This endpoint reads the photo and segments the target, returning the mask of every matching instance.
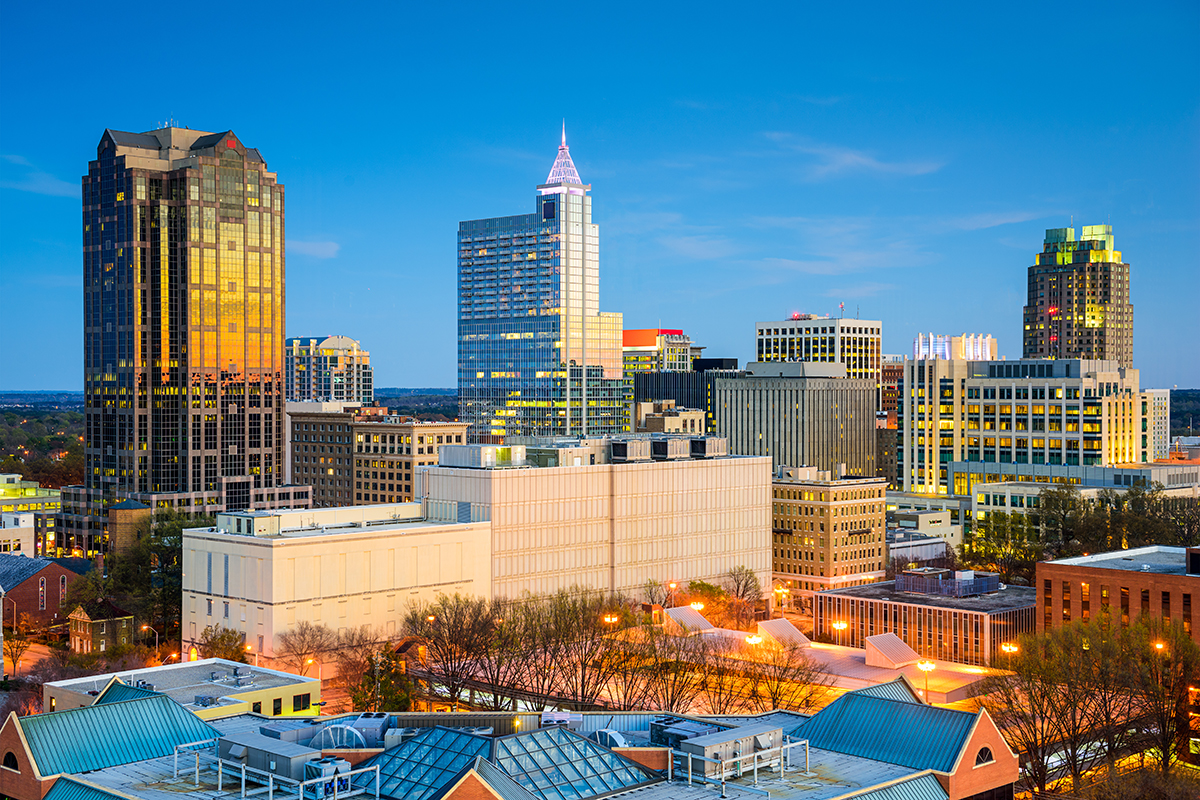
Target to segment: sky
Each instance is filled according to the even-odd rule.
[[[8,3],[0,34],[0,390],[82,389],[82,277],[80,183],[105,128],[141,132],[174,123],[208,131],[233,130],[247,146],[258,148],[287,190],[287,335],[350,335],[371,352],[377,387],[453,387],[456,373],[455,258],[458,221],[529,212],[555,157],[562,121],[581,178],[592,185],[593,219],[600,226],[602,310],[624,312],[625,327],[683,328],[710,356],[752,359],[755,321],[780,320],[797,311],[883,320],[884,353],[909,354],[917,332],[993,334],[1004,357],[1020,358],[1026,274],[1048,228],[1108,223],[1132,273],[1136,363],[1143,387],[1200,387],[1200,19],[1198,3],[816,4],[328,4],[263,2],[141,14],[88,4]]]

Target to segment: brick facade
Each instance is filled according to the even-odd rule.
[[[32,760],[19,731],[15,713],[11,713],[0,728],[0,764],[7,764],[0,767],[0,797],[11,798],[15,800],[41,800],[53,785],[55,779],[41,780],[36,775]],[[15,769],[11,766],[15,761]]]
[[[71,609],[60,608],[60,601],[65,589],[82,576],[55,563],[52,563],[12,588],[6,587],[3,610],[5,619],[11,624],[14,605],[18,620],[22,619],[27,615],[34,624],[40,627],[56,622],[66,622]],[[45,583],[44,603],[42,599],[43,579]]]

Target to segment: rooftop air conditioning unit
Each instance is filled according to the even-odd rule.
[[[351,790],[351,780],[348,774],[351,768],[348,761],[334,757],[326,757],[305,763],[304,772],[306,780],[321,778],[325,780],[313,786],[314,796],[321,799],[346,794]]]

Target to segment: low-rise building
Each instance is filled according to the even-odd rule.
[[[705,433],[716,433],[716,399],[715,384],[718,379],[737,377],[744,374],[738,367],[738,359],[698,358],[693,361],[692,371],[659,371],[643,372],[637,371],[630,373],[633,383],[633,397],[635,403],[672,400],[678,407],[704,410],[705,415]]]
[[[61,490],[44,488],[34,481],[24,481],[19,473],[1,473],[0,478],[0,513],[45,511],[56,512],[61,508]]]
[[[786,586],[794,601],[818,591],[873,582],[885,578],[886,559],[884,538],[886,478],[850,478],[835,480],[828,473],[812,467],[780,467],[772,483],[774,555],[773,577],[776,583]]]
[[[36,541],[37,539],[35,517],[39,512],[0,512],[0,553],[21,553],[27,555],[37,555]]]
[[[421,466],[437,464],[438,449],[445,444],[463,444],[468,427],[466,423],[422,421],[389,413],[386,407],[363,407],[351,404],[288,403],[289,453],[292,474],[299,480],[313,485],[314,507],[332,507],[378,503],[408,502],[413,499],[414,470]]]
[[[648,581],[720,581],[733,567],[746,566],[766,585],[771,577],[770,459],[727,455],[723,438],[657,435],[604,438],[524,439],[506,447],[483,445],[443,447],[439,466],[418,470],[420,495],[431,518],[491,521],[492,590],[499,597],[516,598],[526,592],[540,595],[578,586],[639,597]]]
[[[899,562],[904,565],[917,564],[947,557],[949,550],[945,539],[923,533],[900,529],[889,529],[885,536],[885,563]]]
[[[1142,614],[1180,622],[1200,645],[1200,619],[1194,618],[1200,607],[1200,548],[1155,546],[1039,562],[1036,566],[1036,584],[1038,595],[1037,629],[1043,631],[1076,620],[1087,621],[1102,616],[1126,626]]]
[[[99,706],[140,697],[164,696],[201,719],[209,719],[249,712],[265,716],[315,716],[320,708],[322,683],[317,677],[296,675],[278,670],[216,658],[208,658],[50,682],[43,684],[43,707],[46,712],[63,711],[82,707]]]
[[[673,400],[663,400],[637,403],[634,408],[635,430],[640,433],[665,433],[702,435],[706,432],[705,415],[703,410],[678,407]]]
[[[1034,588],[1002,585],[995,574],[967,571],[955,573],[933,567],[904,571],[897,579],[818,593],[815,598],[814,633],[824,641],[860,647],[867,637],[892,632],[922,657],[980,666],[989,665],[1002,644],[1015,641],[1018,636],[1036,630]]]
[[[79,578],[80,574],[51,559],[9,553],[0,553],[0,585],[5,593],[5,605],[2,616],[7,620],[21,622],[27,618],[32,625],[39,627],[65,620],[71,609],[62,608],[61,603],[70,585]]]
[[[963,543],[962,525],[951,523],[951,513],[947,508],[938,510],[924,510],[896,511],[891,516],[893,524],[900,529],[943,539],[950,549],[958,549]]]
[[[115,647],[131,645],[135,642],[136,630],[134,616],[105,599],[77,606],[69,615],[69,646],[72,652],[82,654],[106,652]]]
[[[491,541],[489,522],[425,517],[420,502],[291,511],[219,513],[213,527],[185,529],[183,537],[182,634],[185,652],[194,655],[204,628],[215,625],[240,631],[251,653],[274,658],[279,636],[303,621],[324,625],[334,630],[365,625],[393,637],[410,602],[432,601],[440,594],[464,594],[491,597]]]

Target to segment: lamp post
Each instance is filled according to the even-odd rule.
[[[930,703],[928,693],[928,680],[929,672],[935,668],[934,662],[927,660],[918,661],[917,667],[925,674],[925,687],[924,698],[926,703]]]
[[[620,616],[616,614],[605,614],[603,617],[603,622],[608,625],[614,625],[620,621]]]
[[[318,662],[311,658],[306,661],[306,664],[311,665],[316,663],[318,667],[318,680],[322,681],[323,662]]]
[[[790,593],[788,588],[782,584],[778,584],[774,589],[774,591],[777,595],[777,604],[779,607],[781,619],[784,615],[785,600]]]
[[[179,653],[172,653],[163,660],[164,665],[167,661],[168,661],[174,658],[178,658],[179,657]]]
[[[831,624],[831,627],[838,631],[838,645],[842,645],[842,632],[847,629],[848,625],[845,621],[836,621]]]
[[[705,607],[704,603],[696,601],[689,604],[690,608],[698,612],[703,610]]]
[[[144,631],[148,630],[153,631],[155,635],[155,649],[157,654],[159,646],[159,632],[147,624],[143,624],[140,629]]]
[[[668,583],[669,593],[669,599],[668,597],[669,607],[674,607],[674,601],[675,591],[678,585],[676,582],[673,581]]]
[[[259,663],[259,653],[253,649],[252,645],[248,644],[244,646],[247,653],[254,652],[255,658],[255,666],[258,667]]]

